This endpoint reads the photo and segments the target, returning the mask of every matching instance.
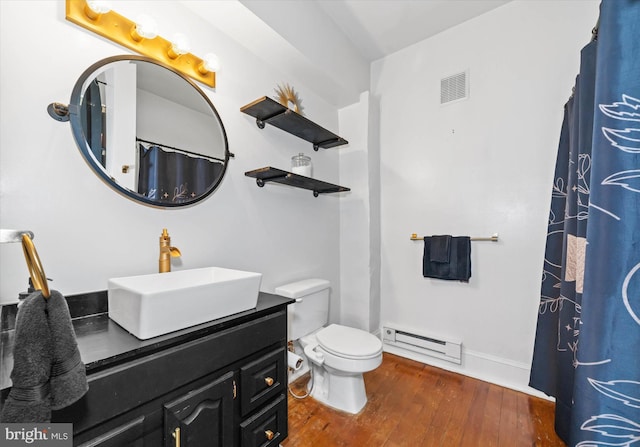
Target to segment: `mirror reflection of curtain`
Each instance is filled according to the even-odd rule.
[[[83,106],[80,111],[80,117],[82,122],[82,126],[86,133],[86,140],[89,144],[90,149],[96,161],[104,167],[106,164],[106,152],[103,139],[104,131],[104,116],[102,108],[102,98],[97,78],[90,83],[85,92]]]
[[[192,157],[178,152],[164,150],[158,146],[151,146],[147,148],[140,143],[139,148],[139,172],[138,193],[159,202],[173,202],[178,203],[193,199],[205,193],[210,187],[216,183],[223,171],[223,164],[203,158]]]

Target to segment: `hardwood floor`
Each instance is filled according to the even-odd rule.
[[[319,404],[311,398],[299,400],[289,396],[289,435],[281,447],[332,447],[336,446],[365,447],[418,447],[425,446],[460,447],[516,446],[565,447],[554,431],[554,406],[552,402],[386,353],[382,364],[377,370],[364,374],[369,402],[358,415],[350,415]],[[294,383],[293,390],[299,395],[303,390],[308,376]]]

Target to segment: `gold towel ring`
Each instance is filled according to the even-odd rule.
[[[39,256],[31,239],[27,234],[22,234],[22,245],[28,269],[34,288],[41,291],[44,298],[48,299],[50,295],[47,279],[42,266]]]

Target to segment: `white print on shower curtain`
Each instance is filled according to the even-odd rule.
[[[575,447],[603,447],[607,446],[630,447],[640,442],[640,421],[636,421],[614,414],[602,414],[592,416],[581,425],[581,430],[595,432],[611,440],[607,442],[595,441],[582,441]],[[620,379],[606,381],[599,381],[593,378],[588,378],[589,383],[600,393],[629,407],[640,409],[640,382]],[[621,288],[622,301],[627,311],[636,323],[640,326],[640,263],[632,268],[626,275]],[[611,129],[603,127],[602,132],[613,147],[625,152],[635,154],[640,153],[640,128]],[[622,95],[622,102],[599,106],[601,112],[610,117],[619,120],[640,122],[640,100],[628,95]],[[607,186],[619,186],[632,193],[640,193],[640,169],[636,170],[627,170],[614,173],[605,178],[601,184]],[[614,214],[592,204],[593,207],[619,220]]]
[[[573,219],[582,220],[588,219],[588,215],[590,188],[587,180],[591,167],[591,154],[578,154],[578,163],[575,167],[576,177],[576,185],[571,186],[568,180],[561,177],[556,178],[552,192],[552,200],[558,198],[567,201],[567,188],[571,187],[577,194],[577,207],[575,215],[569,214],[569,207],[565,207],[565,211],[562,220],[558,220],[554,212],[550,210],[549,226],[562,224],[564,226],[566,221]],[[582,322],[579,316],[581,312],[581,304],[561,294],[556,298],[542,295],[539,310],[539,314],[544,314],[548,310],[553,313],[560,311],[564,305],[574,306],[576,315],[570,321],[558,322],[558,332],[556,350],[561,351],[571,350],[573,358],[573,367],[581,363],[577,359],[578,339]],[[568,282],[575,282],[575,291],[582,294],[586,242],[586,238],[568,234],[566,251],[567,253],[566,268],[564,272],[564,280]],[[555,279],[554,288],[561,288],[562,279],[553,273],[545,269],[542,280],[543,284],[548,276]],[[547,233],[547,238],[564,237],[565,228]],[[545,258],[544,262],[561,270],[561,259],[555,260]],[[575,165],[574,161],[570,160],[569,163]]]
[[[640,325],[640,297],[640,286],[634,288],[632,284],[632,280],[635,274],[640,271],[640,262],[629,272],[624,281],[622,289],[622,294],[623,302],[627,310],[634,320]],[[640,284],[640,273],[635,281],[636,283]],[[633,302],[631,297],[635,297],[636,302]],[[628,291],[631,289],[631,293]]]

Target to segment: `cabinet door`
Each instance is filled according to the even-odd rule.
[[[120,447],[124,446],[139,447],[143,447],[143,430],[144,416],[141,416],[132,421],[117,427],[107,432],[79,445],[79,447]]]
[[[234,373],[230,371],[207,384],[191,391],[184,395],[164,405],[164,447],[197,447],[201,446],[226,447],[233,445],[233,425]]]

